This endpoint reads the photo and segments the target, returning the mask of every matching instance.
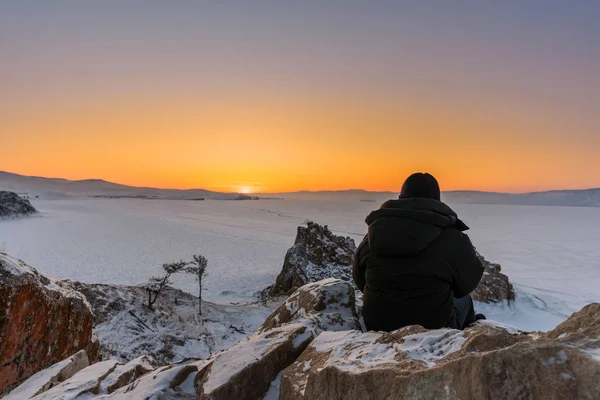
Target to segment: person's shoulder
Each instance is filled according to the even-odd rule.
[[[468,235],[464,231],[458,227],[450,226],[443,231],[442,235],[442,239],[448,242],[452,242],[454,244],[458,244],[468,239]]]

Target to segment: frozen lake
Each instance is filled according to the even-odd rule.
[[[114,199],[67,199],[63,200],[41,200],[33,202],[42,215],[21,219],[0,221],[0,249],[24,260],[45,275],[89,282],[138,284],[146,282],[149,276],[160,273],[162,263],[191,258],[192,254],[201,253],[209,259],[209,275],[206,282],[206,298],[219,302],[247,301],[257,291],[272,283],[281,268],[286,250],[293,244],[297,227],[309,219],[329,226],[336,233],[350,236],[358,241],[366,231],[364,218],[378,203],[280,200],[244,201],[197,201]],[[516,308],[486,307],[485,312],[504,322],[510,322],[524,329],[549,329],[571,313],[593,301],[600,301],[600,208],[455,205],[455,210],[472,229],[469,233],[473,242],[487,259],[502,264],[503,269],[520,292]],[[178,277],[177,285],[194,293],[196,284],[191,277]]]

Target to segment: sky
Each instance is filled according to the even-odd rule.
[[[337,1],[278,2],[274,1],[15,1],[0,1],[0,170],[29,175],[78,179],[97,178],[137,186],[264,192],[361,188],[398,191],[405,177],[417,170],[436,175],[444,190],[467,189],[514,192],[600,187],[600,2],[591,1]]]

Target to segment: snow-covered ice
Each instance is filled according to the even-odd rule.
[[[366,231],[365,216],[379,204],[358,201],[267,200],[253,201],[187,201],[77,198],[33,201],[40,215],[21,219],[0,221],[0,249],[23,260],[45,275],[87,282],[136,285],[159,273],[161,263],[191,258],[192,254],[201,253],[209,259],[209,267],[205,295],[207,299],[222,303],[249,301],[255,292],[273,283],[281,268],[286,251],[293,244],[297,226],[309,220],[328,225],[335,234],[350,236],[358,241]],[[525,330],[549,330],[589,302],[600,301],[600,248],[597,244],[600,233],[600,208],[545,207],[484,205],[455,205],[455,209],[472,229],[468,232],[478,249],[488,260],[500,263],[518,291],[516,305],[478,305],[478,309],[491,319]],[[180,277],[175,279],[176,285],[193,294],[198,289],[193,280]]]

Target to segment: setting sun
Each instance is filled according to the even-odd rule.
[[[240,191],[240,193],[244,194],[248,194],[252,192],[251,188],[249,187],[241,187],[239,191]]]

